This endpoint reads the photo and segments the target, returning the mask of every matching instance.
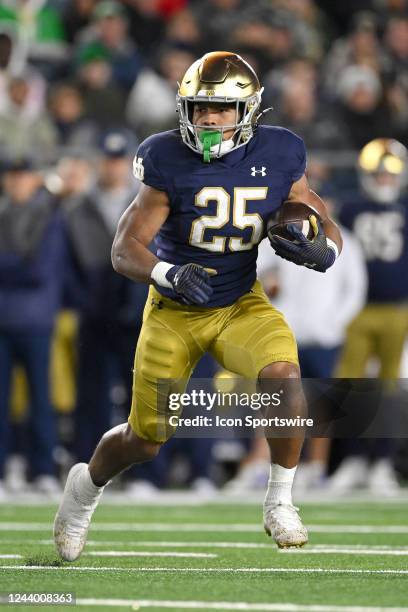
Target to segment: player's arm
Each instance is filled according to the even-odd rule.
[[[326,206],[323,201],[315,192],[311,190],[307,179],[304,174],[298,181],[294,182],[288,197],[288,200],[299,201],[309,205],[319,213],[322,223],[324,232],[327,237],[335,243],[339,254],[341,253],[343,243],[340,231],[337,225],[329,216]]]
[[[171,288],[180,295],[183,301],[188,304],[205,304],[209,299],[212,293],[209,273],[202,267],[192,263],[181,266],[162,261],[151,252],[148,247],[169,215],[170,208],[168,195],[164,191],[158,190],[148,185],[142,184],[140,191],[135,199],[126,210],[120,219],[112,248],[112,264],[115,271],[137,282],[155,283],[164,287]]]
[[[150,251],[148,247],[167,218],[169,213],[169,203],[167,194],[146,185],[142,185],[138,195],[123,214],[119,222],[112,248],[112,264],[115,271],[135,281],[148,283],[152,282],[151,274],[154,267],[159,263],[159,259]]]
[[[338,227],[329,216],[326,206],[319,196],[312,191],[304,174],[298,181],[294,182],[287,200],[299,201],[308,205],[316,211],[316,215],[310,214],[309,221],[313,230],[313,238],[309,239],[304,235],[297,224],[287,224],[286,229],[292,236],[292,241],[279,236],[274,236],[269,239],[277,255],[296,264],[308,267],[320,272],[324,272],[333,265],[342,248],[342,239]]]

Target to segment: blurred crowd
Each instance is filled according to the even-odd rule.
[[[302,370],[311,377],[366,375],[363,365],[356,374],[343,350],[349,324],[375,299],[366,250],[340,213],[351,192],[360,189],[356,166],[359,150],[374,138],[390,138],[408,146],[408,0],[344,0],[340,3],[303,0],[0,0],[0,496],[31,487],[45,493],[59,492],[59,478],[73,460],[88,461],[96,443],[107,428],[126,419],[131,393],[133,358],[147,289],[115,274],[110,263],[110,249],[119,218],[140,187],[131,173],[131,162],[139,142],[152,133],[179,126],[174,106],[177,83],[194,60],[209,50],[237,51],[254,67],[264,87],[263,108],[273,107],[260,119],[263,123],[286,126],[304,138],[309,155],[308,174],[310,184],[327,200],[346,227],[346,249],[328,283],[321,287],[313,272],[282,267],[261,250],[263,282],[272,301],[285,312],[299,339]],[[148,493],[176,483],[209,493],[236,473],[229,490],[264,487],[267,477],[265,446],[228,441],[172,440],[153,464],[130,470],[124,485],[129,494]],[[382,477],[391,494],[399,486],[394,471],[406,447],[380,440],[369,448],[344,444],[335,460],[343,470],[331,484],[333,492],[367,484],[369,468],[374,491]],[[320,487],[333,467],[333,448],[322,439],[307,446],[303,486]],[[400,374],[408,316],[403,310],[395,337],[392,372],[383,373],[385,378]],[[215,364],[205,356],[195,376],[217,376]],[[408,304],[408,289],[382,300],[390,307]],[[315,295],[324,295],[318,315],[310,322],[306,313],[316,306]],[[294,304],[301,300],[303,317],[299,322]],[[398,278],[408,278],[399,261]],[[400,460],[402,473],[407,470],[407,460]],[[343,370],[336,370],[340,358]]]
[[[304,136],[310,148],[319,150],[360,149],[368,140],[386,133],[406,144],[408,137],[408,18],[405,0],[363,0],[336,4],[311,0],[200,0],[2,0],[0,7],[0,145],[3,152],[20,155],[34,151],[46,161],[55,160],[62,147],[98,148],[101,133],[110,127],[127,126],[139,140],[152,132],[177,126],[173,102],[177,84],[188,66],[206,51],[221,47],[238,52],[252,64],[265,87],[264,104],[275,108],[268,121],[290,127]]]

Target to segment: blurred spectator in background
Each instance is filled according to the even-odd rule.
[[[396,137],[401,140],[403,144],[408,145],[408,17],[402,15],[398,17],[394,17],[389,20],[384,35],[385,49],[388,54],[389,65],[386,73],[387,85],[386,96],[392,112],[393,123],[396,129]]]
[[[352,15],[350,31],[346,37],[338,39],[332,46],[324,65],[323,77],[329,96],[335,94],[337,86],[337,82],[342,72],[347,68],[351,66],[362,66],[370,68],[379,76],[387,65],[387,58],[383,48],[381,46],[377,33],[378,24],[375,14],[370,12],[363,12]]]
[[[50,112],[50,119],[52,119],[58,135],[58,145],[66,147],[87,150],[96,149],[100,138],[100,130],[94,120],[85,115],[84,104],[82,96],[78,87],[72,84],[66,83],[61,83],[53,88],[50,94],[49,108]]]
[[[406,79],[407,78],[408,64],[408,16],[403,14],[402,15],[391,17],[388,22],[384,34],[385,49],[393,64],[394,70]]]
[[[390,110],[384,100],[383,89],[379,76],[372,68],[357,65],[347,67],[339,74],[337,86],[341,112],[341,118],[347,129],[347,136],[352,148],[359,150],[370,138],[379,137],[389,132],[392,121]]]
[[[125,10],[122,4],[113,0],[103,0],[96,5],[93,14],[93,24],[81,34],[81,42],[77,55],[77,60],[81,61],[82,57],[96,54],[105,57],[106,63],[109,69],[111,82],[118,87],[126,92],[130,89],[137,77],[142,67],[142,58],[135,44],[128,35],[128,22]]]
[[[240,15],[241,19],[231,32],[228,39],[230,47],[242,46],[251,50],[258,60],[262,75],[267,69],[274,67],[281,66],[293,56],[301,54],[301,47],[294,30],[293,21],[290,16],[282,12],[278,13],[267,9],[258,10],[255,6],[254,9]]]
[[[78,318],[76,310],[77,305],[75,268],[70,267],[66,279],[65,289],[61,309],[56,320],[53,337],[51,356],[51,389],[52,403],[60,413],[72,413],[76,407],[78,366],[77,345]],[[74,157],[66,156],[59,161],[55,173],[46,177],[47,187],[58,195],[59,206],[62,211],[68,210],[76,205],[92,187],[94,179],[94,170],[92,162],[77,151]]]
[[[327,16],[318,8],[317,3],[313,0],[272,0],[273,7],[281,11],[289,13],[294,23],[295,32],[303,51],[307,57],[319,62],[322,58],[324,49],[328,48],[330,44],[333,32],[333,28]]]
[[[397,141],[383,138],[371,141],[362,150],[359,157],[360,191],[343,203],[340,213],[340,221],[352,231],[362,246],[368,269],[368,303],[349,326],[337,374],[343,378],[363,378],[368,375],[370,360],[374,359],[378,377],[385,381],[384,392],[388,394],[388,401],[392,401],[395,381],[399,375],[404,344],[408,330],[408,284],[400,279],[407,279],[408,267],[408,206],[400,196],[407,183],[408,156],[406,148]],[[368,484],[372,492],[387,496],[395,493],[399,489],[393,468],[392,459],[394,447],[390,439],[364,441],[360,440],[351,441],[349,445],[350,456],[345,459],[330,480],[330,491],[340,494]],[[373,462],[369,467],[369,451]]]
[[[27,377],[30,396],[29,427],[29,457],[30,475],[37,490],[46,493],[54,493],[60,489],[54,474],[53,452],[57,443],[53,413],[49,397],[49,361],[51,337],[56,315],[60,308],[67,257],[65,237],[60,217],[56,210],[53,196],[43,188],[41,175],[35,170],[33,159],[23,158],[9,164],[5,171],[3,184],[4,194],[0,204],[0,422],[0,478],[2,477],[10,439],[9,407],[11,374],[14,364],[22,364]]]
[[[83,98],[85,111],[86,116],[91,117],[101,129],[123,125],[126,102],[126,95],[123,90],[113,83],[109,60],[106,53],[102,50],[93,49],[89,49],[81,55],[81,57],[76,68],[76,75],[78,86]]]
[[[125,404],[130,404],[134,350],[138,335],[147,289],[146,285],[139,285],[115,273],[111,264],[111,247],[119,218],[138,192],[138,185],[131,176],[129,155],[133,147],[123,132],[109,132],[104,138],[102,152],[97,171],[97,181],[91,191],[70,198],[71,205],[64,205],[70,243],[74,254],[79,272],[79,286],[75,296],[82,298],[78,301],[80,317],[79,339],[78,392],[75,435],[76,453],[79,461],[88,461],[102,432],[112,425],[113,411],[112,391],[113,381],[117,373],[126,391]]]
[[[127,113],[128,120],[135,129],[140,138],[145,138],[155,131],[162,131],[178,127],[175,104],[175,99],[177,91],[177,84],[182,78],[189,66],[194,62],[195,58],[190,51],[171,47],[165,47],[158,52],[157,70],[146,68],[141,72],[128,98]]]
[[[15,27],[10,23],[0,23],[0,111],[5,110],[9,104],[8,88],[10,79],[23,74],[26,64],[26,60],[21,47],[18,43]],[[36,114],[43,110],[45,101],[46,83],[43,77],[31,67],[26,72],[28,91],[27,98],[25,102],[25,106],[31,113]]]
[[[25,60],[21,47],[18,45],[16,29],[14,24],[6,22],[0,22],[0,76],[18,74],[24,68]]]
[[[299,78],[294,68],[293,75],[285,73],[282,79],[281,84],[279,101],[274,104],[276,111],[265,116],[264,123],[284,126],[302,137],[309,150],[335,150],[341,148],[346,148],[349,144],[344,126],[333,108],[328,105],[319,104],[318,92],[315,81],[312,75]],[[306,71],[309,66],[306,62]],[[299,62],[302,66],[305,62]]]
[[[136,41],[143,54],[147,55],[151,53],[154,54],[157,46],[163,38],[165,24],[163,16],[160,11],[160,0],[124,0],[127,12],[129,23],[129,31],[132,39]]]
[[[71,44],[75,42],[78,34],[91,23],[94,10],[98,1],[99,0],[69,0],[66,4],[63,16],[63,23],[67,41]]]
[[[263,99],[265,106],[276,105],[276,101],[281,94],[285,84],[288,82],[298,81],[304,86],[316,90],[317,94],[320,95],[319,86],[319,78],[317,66],[313,61],[300,57],[296,57],[291,59],[281,67],[274,68],[267,73],[264,78],[265,88]]]
[[[184,46],[188,49],[191,49],[198,58],[203,50],[203,45],[201,25],[204,22],[199,22],[195,17],[191,9],[187,7],[183,10],[173,15],[166,23],[165,38],[169,44]],[[206,26],[208,22],[206,19]]]
[[[55,78],[64,70],[67,59],[67,49],[63,24],[58,10],[47,0],[2,0],[0,7],[0,23],[12,23],[16,29],[20,49],[26,58],[33,64],[48,78]]]
[[[61,202],[61,207],[68,209],[74,205],[74,200],[81,197],[85,194],[89,192],[92,187],[94,180],[94,168],[91,160],[79,152],[74,150],[69,156],[62,157],[58,163],[56,170],[56,177],[59,182],[57,188]]]
[[[34,106],[30,104],[30,76],[26,74],[11,78],[8,83],[7,94],[3,108],[0,108],[0,150],[5,157],[24,156],[35,153],[43,160],[52,158],[55,153],[55,149],[57,142],[57,133],[48,116],[42,110],[36,110]]]
[[[210,0],[207,2],[196,2],[192,4],[192,9],[195,19],[198,24],[207,24],[202,34],[203,38],[202,44],[208,51],[217,48],[220,40],[227,41],[232,31],[238,24],[242,23],[242,14],[245,3],[241,0]],[[211,19],[208,19],[208,15],[211,15]]]

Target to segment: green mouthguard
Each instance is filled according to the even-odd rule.
[[[200,140],[203,146],[203,158],[204,162],[209,163],[210,161],[210,151],[212,146],[220,144],[221,140],[221,132],[215,131],[202,131],[199,135]]]

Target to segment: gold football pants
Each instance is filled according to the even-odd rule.
[[[182,393],[195,366],[205,352],[210,352],[222,367],[244,377],[256,379],[262,369],[270,363],[282,361],[298,364],[296,341],[282,314],[271,305],[258,280],[251,290],[230,306],[215,308],[196,307],[183,305],[162,296],[155,288],[151,286],[145,308],[143,324],[136,351],[134,372],[132,405],[129,422],[133,430],[139,437],[157,442],[163,442],[175,432],[168,424],[167,396],[172,392]]]
[[[343,378],[363,378],[366,374],[368,360],[372,357],[378,358],[380,365],[379,378],[386,380],[398,378],[404,342],[408,331],[408,307],[389,304],[376,304],[372,303],[367,305],[348,327],[345,344],[340,359],[336,375]]]

